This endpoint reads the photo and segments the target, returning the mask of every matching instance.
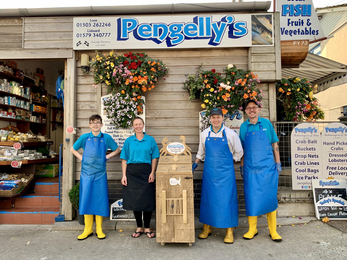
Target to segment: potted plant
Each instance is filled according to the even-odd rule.
[[[79,188],[80,184],[78,183],[72,187],[68,194],[70,201],[73,207],[76,209],[78,217],[78,220],[81,225],[84,225],[84,215],[80,215],[79,212]]]

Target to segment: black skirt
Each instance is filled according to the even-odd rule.
[[[151,172],[151,164],[128,164],[126,171],[127,182],[127,186],[123,186],[123,208],[127,210],[140,211],[153,211],[155,206],[154,187],[154,183],[148,183],[148,179]]]

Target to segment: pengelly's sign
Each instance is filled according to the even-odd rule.
[[[332,178],[347,179],[347,126],[340,123],[335,123],[329,124],[322,129],[322,134],[315,125],[308,123],[303,123],[294,128],[291,135],[291,151],[292,173],[292,187],[294,190],[307,189],[312,189],[312,180]]]
[[[122,17],[76,17],[73,21],[73,48],[76,50],[99,49],[147,49],[170,48],[191,48],[226,47],[245,47],[261,45],[273,46],[273,19],[271,13],[261,14],[226,14],[208,15],[140,16],[132,17],[128,16]]]

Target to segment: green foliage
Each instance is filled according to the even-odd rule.
[[[78,210],[79,208],[79,188],[80,184],[78,183],[72,187],[68,194],[70,201],[73,207]]]
[[[276,85],[277,92],[276,93],[277,99],[283,103],[285,115],[285,120],[290,121],[314,121],[318,119],[324,119],[324,113],[321,109],[318,99],[312,95],[317,91],[317,85],[313,86],[307,79],[300,79],[296,77],[294,78],[283,79],[277,82]]]
[[[189,90],[189,99],[192,100],[197,98],[203,101],[201,107],[207,110],[205,117],[209,117],[209,111],[213,108],[217,107],[222,109],[224,114],[233,115],[238,110],[242,110],[244,103],[251,99],[258,103],[260,107],[262,106],[261,102],[263,97],[262,91],[257,86],[260,82],[256,75],[255,75],[250,71],[246,71],[242,69],[237,69],[237,67],[231,64],[229,64],[224,71],[225,75],[224,77],[214,69],[207,71],[202,70],[202,66],[199,66],[196,74],[187,76],[188,78],[183,84],[183,89]],[[203,123],[209,120],[203,119]]]
[[[42,153],[42,155],[47,156],[49,155],[49,149],[46,147],[41,147],[37,149],[37,152]]]
[[[129,52],[119,56],[112,50],[109,54],[101,54],[96,51],[96,56],[90,64],[94,75],[94,83],[105,83],[108,87],[108,93],[113,94],[108,100],[104,100],[104,104],[107,112],[107,117],[112,120],[116,127],[126,128],[130,127],[133,119],[138,115],[142,114],[144,101],[142,98],[145,92],[154,89],[159,77],[167,75],[168,70],[164,64],[159,60],[151,59],[146,53],[135,53]],[[113,105],[114,98],[120,101],[120,105]],[[124,119],[121,115],[123,114],[127,115]],[[130,110],[135,107],[134,111]]]

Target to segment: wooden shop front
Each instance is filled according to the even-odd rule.
[[[81,54],[87,54],[90,61],[96,58],[95,50],[104,55],[113,50],[119,56],[127,52],[145,53],[152,58],[161,60],[168,68],[168,76],[160,78],[154,89],[146,93],[145,115],[146,133],[154,137],[160,149],[163,138],[167,136],[170,140],[178,140],[181,135],[185,135],[185,143],[191,148],[192,160],[195,160],[199,142],[199,113],[202,109],[200,100],[190,101],[187,91],[182,88],[188,74],[195,74],[198,66],[202,65],[203,70],[215,70],[222,73],[229,63],[240,69],[250,70],[257,75],[261,82],[258,86],[264,95],[262,105],[261,116],[276,121],[276,96],[275,81],[281,79],[281,59],[279,29],[279,16],[275,13],[268,13],[269,4],[259,6],[255,9],[246,3],[229,3],[221,13],[211,5],[211,11],[207,13],[197,7],[187,12],[187,10],[171,14],[164,10],[147,10],[145,14],[140,14],[140,6],[121,14],[113,10],[96,16],[86,13],[74,16],[57,16],[0,18],[0,30],[12,36],[8,26],[15,24],[21,24],[24,33],[16,33],[17,48],[13,49],[8,45],[0,43],[0,55],[3,59],[34,60],[40,59],[51,60],[63,60],[65,68],[65,87],[63,155],[64,160],[63,171],[61,214],[65,215],[65,220],[72,220],[74,211],[67,195],[71,188],[80,177],[81,162],[73,158],[69,150],[76,139],[84,133],[89,132],[88,119],[92,114],[101,113],[101,100],[107,93],[107,86],[103,84],[94,85],[93,73],[85,74],[81,67]],[[252,26],[243,37],[249,37],[245,42],[232,38],[228,32],[219,35],[223,38],[219,44],[202,36],[198,39],[194,39],[194,30],[198,28],[194,23],[198,24],[199,18],[210,17],[211,29],[220,30],[222,24],[247,20],[252,25],[251,15],[270,15],[272,24],[271,44],[261,45],[252,44]],[[120,26],[122,19],[128,19],[128,28],[126,21],[123,29],[128,31],[124,33],[124,38],[118,41],[114,30],[114,43],[96,46],[91,43],[98,41],[101,35],[89,38],[83,38],[83,33],[77,30],[77,23],[96,20],[101,18],[116,26]],[[168,25],[172,23],[192,25],[185,32],[191,36],[184,35],[181,43],[175,45],[168,43],[170,39],[159,39],[136,40],[141,36],[146,37],[146,33],[152,30],[148,26],[155,23]],[[111,158],[107,165],[108,181],[118,183],[122,175],[120,158]],[[138,21],[142,29],[140,36],[134,33],[130,26],[136,26],[133,21]],[[201,166],[194,172],[194,180],[201,180],[203,167]],[[70,125],[76,130],[69,134],[64,130]]]

